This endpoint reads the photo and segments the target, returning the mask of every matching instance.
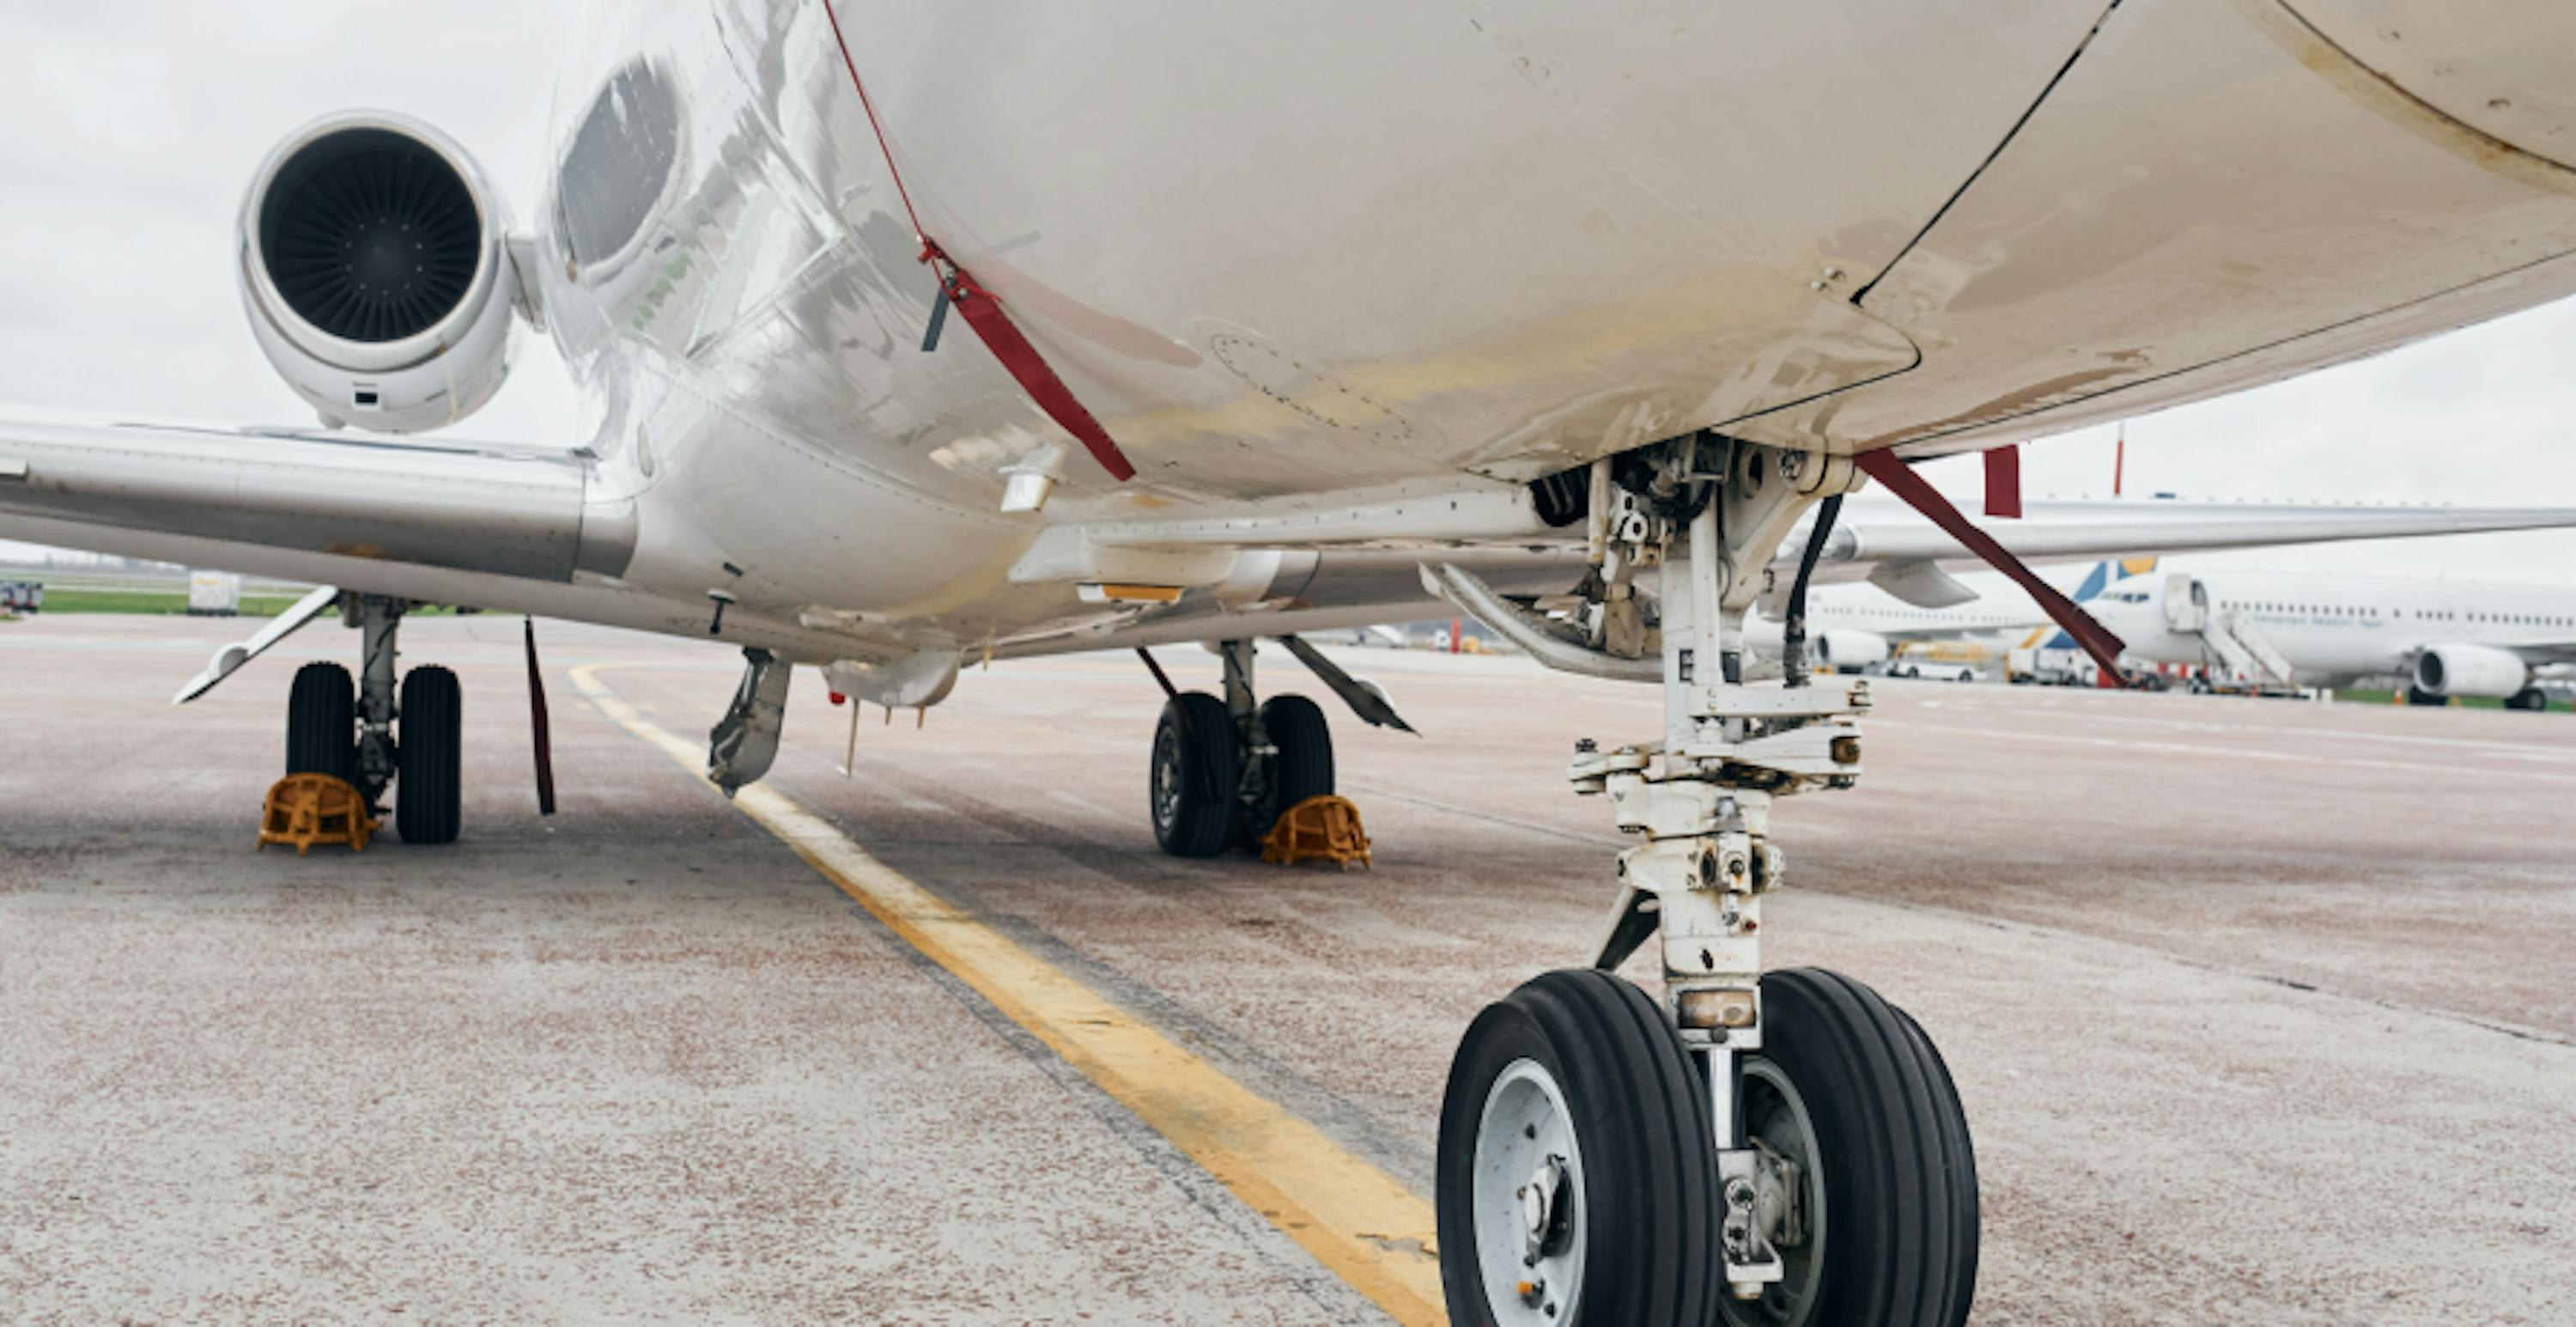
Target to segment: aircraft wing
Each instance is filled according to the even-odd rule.
[[[25,415],[0,418],[0,538],[184,563],[348,589],[690,635],[707,635],[711,604],[688,593],[649,591],[622,580],[639,540],[634,500],[611,490],[590,454],[415,437],[92,421]],[[1585,571],[1580,531],[1540,523],[1520,487],[1462,482],[1456,491],[1244,510],[1200,509],[1168,519],[1048,527],[1022,560],[1030,582],[1083,582],[1091,559],[1132,552],[1201,569],[1172,603],[1066,613],[1067,624],[996,643],[997,656],[1362,626],[1449,616],[1451,607],[1425,593],[1415,568],[1427,557],[1456,563],[1505,594],[1525,598],[1567,592]],[[2576,510],[2039,501],[1988,528],[2027,562],[2060,562],[2327,541],[2576,526]],[[1829,541],[1817,574],[1820,581],[1870,579],[1925,607],[1972,598],[1949,574],[1983,565],[1955,541],[1896,505],[1854,501]],[[747,605],[728,619],[728,638],[815,660],[902,657],[910,645]],[[1783,568],[1805,538],[1800,530],[1784,545]]]
[[[2576,509],[2548,508],[2221,502],[2049,500],[2025,503],[2023,518],[1980,522],[2006,548],[2033,565],[2375,539],[2421,537],[2576,526]],[[1894,507],[1878,507],[1837,522],[1814,577],[1820,583],[1867,580],[1921,608],[1947,607],[1975,597],[1950,578],[1953,573],[1986,570],[1985,563],[1929,522]],[[1803,528],[1787,541],[1794,549],[1804,538]]]
[[[1000,643],[996,657],[1346,628],[1449,617],[1456,609],[1423,591],[1413,568],[1426,559],[1457,564],[1508,597],[1524,600],[1568,592],[1586,572],[1584,550],[1561,531],[1534,532],[1507,548],[1498,534],[1480,530],[1473,539],[1429,538],[1408,542],[1357,511],[1264,517],[1256,537],[1270,546],[1256,554],[1280,565],[1249,591],[1188,590],[1175,603]],[[2505,508],[2131,501],[2026,501],[2024,518],[1981,523],[2005,546],[2030,564],[2067,563],[2340,541],[2576,527],[2576,508]],[[1921,608],[1952,607],[1978,597],[1951,573],[1988,570],[1982,561],[1929,522],[1896,504],[1853,502],[1829,538],[1814,579],[1819,583],[1867,580]],[[1170,523],[1128,522],[1097,532],[1108,542],[1143,549],[1189,548],[1234,527],[1222,517]],[[1792,532],[1773,564],[1774,598],[1784,596],[1807,530]],[[1339,547],[1357,536],[1367,547]],[[2035,607],[2032,625],[2046,620]]]
[[[531,613],[656,631],[705,634],[710,604],[642,591],[619,580],[633,553],[637,535],[633,502],[604,492],[597,464],[588,454],[426,438],[22,417],[0,417],[0,538],[214,568],[426,601]],[[758,642],[812,657],[867,657],[867,643],[779,621]]]

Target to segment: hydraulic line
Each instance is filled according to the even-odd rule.
[[[1791,589],[1784,619],[1782,657],[1785,687],[1807,686],[1811,675],[1805,658],[1807,594],[1812,574],[1839,514],[1844,495],[1836,494],[1822,500],[1805,545]]]

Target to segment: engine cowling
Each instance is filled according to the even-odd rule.
[[[254,335],[268,360],[329,426],[352,425],[382,432],[416,432],[460,421],[488,402],[506,378],[515,341],[520,277],[510,255],[508,206],[471,157],[436,129],[407,117],[381,112],[350,112],[327,117],[292,134],[271,151],[252,178],[237,225],[242,292]]]
[[[2509,698],[2520,694],[2530,683],[2530,668],[2518,655],[2506,650],[2478,644],[2445,644],[2428,648],[2417,657],[2413,685],[2427,693],[2449,697]]]
[[[1866,665],[1883,662],[1891,656],[1891,646],[1887,638],[1876,633],[1848,628],[1821,631],[1816,638],[1818,661],[1837,671],[1856,671]]]

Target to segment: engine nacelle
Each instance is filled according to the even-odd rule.
[[[2449,697],[2509,698],[2520,694],[2530,683],[2530,668],[2518,655],[2506,650],[2478,644],[2445,644],[2428,648],[2417,657],[2413,685],[2427,693]]]
[[[1854,671],[1871,664],[1883,662],[1891,656],[1891,646],[1887,638],[1876,633],[1847,628],[1825,630],[1816,636],[1817,659],[1835,671]]]
[[[290,135],[263,160],[247,192],[237,227],[243,297],[258,345],[294,391],[313,405],[326,424],[400,433],[436,428],[463,419],[488,402],[506,377],[515,340],[520,278],[510,254],[508,207],[473,159],[440,132],[416,120],[380,111],[328,116]]]

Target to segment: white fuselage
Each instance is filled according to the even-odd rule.
[[[2546,154],[2576,137],[2576,6],[2428,6],[2389,26],[2358,5],[1997,0],[1960,15],[1894,0],[1710,8],[1696,0],[1643,0],[1608,13],[1544,0],[1477,0],[1466,9],[1318,0],[1295,11],[1158,0],[1100,8],[883,0],[665,0],[629,7],[564,55],[557,153],[507,263],[582,388],[577,464],[546,468],[468,450],[440,461],[428,529],[386,546],[365,530],[368,503],[401,515],[406,493],[364,487],[374,468],[412,477],[429,462],[336,447],[327,493],[266,458],[256,502],[235,482],[207,481],[262,519],[178,533],[132,503],[205,504],[194,478],[228,473],[219,439],[129,431],[115,453],[39,437],[41,470],[75,480],[11,523],[16,535],[436,601],[548,613],[763,646],[800,663],[1000,655],[1245,631],[1106,592],[1136,586],[1191,607],[1297,612],[1320,557],[1357,552],[1404,595],[1425,549],[1485,557],[1582,542],[1529,487],[1595,459],[1704,429],[1798,451],[1943,453],[2048,433],[2269,381],[2576,291],[2576,171]],[[957,318],[923,351],[935,294],[912,219],[975,278],[1137,468],[1114,482]],[[499,379],[468,347],[404,370],[404,418],[466,408]],[[271,520],[320,504],[351,529],[302,543]],[[543,575],[473,546],[495,525],[530,541]],[[1044,506],[1005,503],[1012,472],[1059,474]],[[447,521],[497,476],[496,514]],[[880,112],[881,148],[850,66]]]
[[[1838,632],[1862,632],[1886,641],[1891,654],[1921,643],[1963,643],[1987,652],[2006,648],[2050,621],[2046,614],[2027,593],[2007,583],[1980,584],[1978,598],[1963,604],[1938,608],[1916,606],[1871,586],[1827,586],[1811,591],[1807,625],[1811,642]],[[1757,651],[1776,658],[1781,646],[1784,623],[1776,617],[1760,614],[1747,617],[1746,639]]]
[[[2406,676],[2424,649],[2447,645],[2481,645],[2514,652],[2542,662],[2576,644],[2576,589],[2335,574],[2221,572],[2197,576],[2213,613],[2237,614],[2293,667],[2295,681],[2334,686],[2356,679]],[[2174,630],[2166,611],[2167,579],[2158,576],[2125,582],[2086,605],[2141,659],[2196,667],[2210,659],[2201,635]]]
[[[1529,478],[1700,426],[1815,449],[2030,435],[2270,379],[2576,289],[2576,172],[2508,152],[2356,71],[2371,59],[2413,78],[2359,26],[2336,48],[2263,0],[2233,7],[2008,0],[1971,23],[1906,4],[1729,9],[1658,0],[1608,16],[1527,0],[1449,9],[1334,3],[1275,13],[1170,0],[1118,9],[844,3],[841,21],[925,229],[996,295],[1142,472],[1113,484],[1076,449],[1045,512],[1003,514],[1004,471],[1061,435],[954,319],[935,354],[920,349],[934,288],[896,187],[820,9],[801,3],[651,6],[603,69],[568,72],[561,167],[537,210],[550,331],[594,402],[582,439],[637,504],[637,551],[621,580],[687,604],[724,590],[740,624],[825,622],[887,650],[1017,640],[1117,618],[1079,600],[1063,559],[1024,562],[1050,523],[1329,507],[1486,485],[1508,498]],[[2508,25],[2440,19],[2454,62],[2519,97],[2529,55],[2576,25],[2557,9]],[[1409,538],[1513,538],[1526,518],[1409,512]],[[2508,140],[2534,126],[2473,110]]]

